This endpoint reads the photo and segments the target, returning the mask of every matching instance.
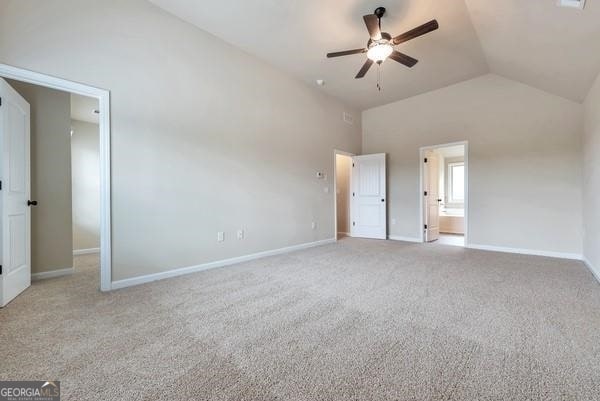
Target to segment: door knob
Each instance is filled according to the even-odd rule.
[[[37,203],[39,202],[35,201],[28,200],[27,203],[28,206],[36,206],[39,204]]]
[[[385,199],[381,199],[381,202],[385,202]]]

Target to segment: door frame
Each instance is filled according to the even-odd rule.
[[[424,187],[424,165],[423,161],[426,151],[437,149],[443,147],[462,145],[464,146],[465,185],[464,218],[464,248],[469,246],[468,236],[469,230],[469,148],[469,144],[467,140],[463,141],[460,141],[442,144],[419,147],[419,169],[420,173],[419,186],[419,208],[420,212],[419,217],[419,232],[421,233],[418,238],[420,238],[420,242],[425,242],[424,219],[424,203],[423,199]]]
[[[333,195],[334,213],[334,237],[336,242],[338,241],[337,220],[337,161],[336,156],[339,155],[347,156],[351,158],[356,155],[342,150],[334,149],[333,154]],[[352,183],[352,178],[350,173],[349,180],[350,188]],[[352,203],[349,198],[350,204],[350,216],[352,211]],[[348,236],[352,236],[351,229],[349,229]]]
[[[35,72],[0,63],[0,77],[17,80],[23,82],[98,99],[99,103],[99,142],[100,176],[100,291],[110,291],[112,282],[111,273],[111,182],[111,162],[110,139],[111,134],[110,119],[110,91]]]

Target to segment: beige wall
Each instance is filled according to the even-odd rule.
[[[72,120],[71,153],[72,192],[73,250],[84,250],[100,247],[100,226],[99,222],[100,202],[99,157],[99,128],[97,124],[75,120]]]
[[[144,1],[3,0],[0,4],[0,62],[111,90],[113,280],[121,279],[334,237],[333,179],[327,181],[315,179],[316,171],[322,171],[332,178],[334,162],[333,148],[358,153],[361,146],[359,113],[236,48],[172,16]],[[355,124],[351,126],[342,121],[343,110],[353,113]],[[242,228],[247,232],[244,240],[235,240],[235,231]],[[216,243],[217,231],[225,231],[225,243]]]
[[[352,160],[351,157],[338,154],[336,156],[336,191],[337,195],[336,199],[337,219],[337,233],[346,233],[346,234],[350,232],[349,222],[350,204],[350,176]]]
[[[583,187],[584,195],[583,199],[584,244],[584,255],[587,260],[598,276],[600,276],[600,209],[599,205],[600,187],[600,76],[599,76],[587,97],[585,104],[585,125],[584,146]]]
[[[390,235],[420,238],[419,215],[419,147],[469,140],[469,241],[473,244],[555,252],[582,254],[581,142],[583,109],[581,105],[513,81],[490,74],[442,89],[363,112],[363,153],[388,152],[389,219],[396,219],[397,224],[390,226]]]
[[[73,267],[72,248],[71,195],[70,110],[70,95],[67,93],[9,80],[9,84],[23,96],[31,106],[31,198],[38,201],[38,206],[32,208],[31,223],[31,254],[32,274]]]

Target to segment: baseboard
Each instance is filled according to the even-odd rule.
[[[100,253],[100,248],[90,248],[86,249],[83,249],[73,250],[73,254],[74,256],[90,254]]]
[[[419,238],[415,237],[408,237],[400,236],[390,235],[389,234],[388,239],[392,240],[408,242],[420,243],[424,242]]]
[[[583,260],[583,255],[579,254],[537,250],[526,249],[505,247],[474,244],[466,244],[466,248],[489,251],[520,254],[530,255],[541,256],[565,259],[579,260]]]
[[[158,273],[135,277],[121,280],[113,281],[110,288],[114,290],[151,282],[216,268],[223,267],[262,258],[310,248],[328,244],[335,243],[336,238],[323,240],[296,245],[252,254],[193,266],[185,267]]]
[[[74,269],[75,268],[71,267],[69,268],[59,269],[51,271],[35,273],[31,274],[31,280],[34,281],[60,277],[70,275],[74,273]]]
[[[596,270],[592,265],[590,261],[584,256],[582,259],[583,262],[599,284],[600,284],[600,271]]]
[[[344,235],[342,236],[346,236],[349,237],[350,235],[350,233],[344,232],[339,232],[337,233],[338,237]]]

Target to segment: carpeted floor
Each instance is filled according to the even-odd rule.
[[[412,244],[390,241],[346,239],[334,244],[103,294],[98,292],[97,261],[94,256],[78,257],[75,276],[38,282],[0,312],[0,379],[61,379],[64,400],[336,400],[600,400],[600,286],[580,262],[470,250],[451,246]]]

